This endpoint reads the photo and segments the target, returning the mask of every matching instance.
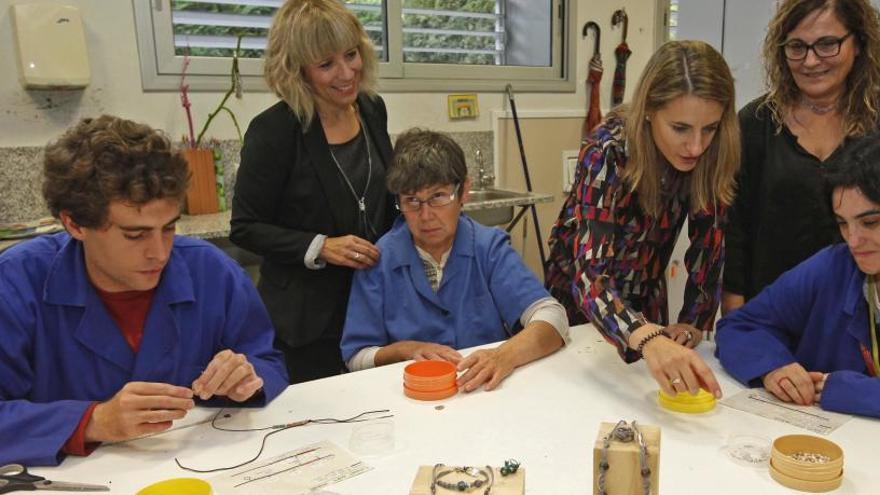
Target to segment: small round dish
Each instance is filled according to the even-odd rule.
[[[213,492],[210,484],[202,479],[192,478],[175,478],[161,481],[150,485],[139,490],[135,495],[211,495]]]
[[[843,470],[844,454],[841,448],[830,440],[810,435],[788,435],[777,438],[773,443],[771,453],[771,461],[772,467],[777,473],[800,481],[821,483],[839,478]],[[827,460],[823,462],[808,462],[792,457],[797,453],[809,453],[824,456]]]
[[[716,401],[714,396],[701,388],[695,396],[687,392],[680,393],[675,396],[670,396],[664,393],[662,390],[658,392],[658,402],[664,408],[675,412],[690,413],[703,413],[715,409]]]
[[[722,449],[728,458],[738,464],[749,467],[762,468],[766,466],[771,456],[771,441],[767,438],[758,436],[744,435],[733,435],[728,440],[728,442]]]

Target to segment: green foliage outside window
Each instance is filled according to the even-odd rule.
[[[469,36],[440,34],[406,33],[404,37],[404,46],[415,48],[453,48],[491,51],[493,54],[473,54],[417,52],[405,52],[404,61],[411,62],[491,65],[495,65],[495,38],[488,36]],[[404,28],[420,28],[454,30],[473,32],[495,32],[495,19],[456,17],[438,15],[406,14],[402,17]],[[495,10],[495,0],[404,0],[402,7],[416,9],[431,9],[488,14],[493,14]]]
[[[405,48],[404,61],[409,62],[490,65],[496,64],[496,36],[471,36],[459,34],[421,33],[405,33],[403,43]],[[405,13],[402,20],[404,29],[412,28],[492,33],[496,31],[496,21],[492,18],[477,18]],[[487,14],[494,14],[496,0],[403,0],[403,9],[428,9]],[[173,24],[174,36],[224,36],[233,40],[240,36],[245,38],[266,38],[269,29],[223,26]],[[173,11],[186,11],[271,17],[277,8],[261,6],[220,4],[172,0]],[[359,6],[377,6],[381,8],[371,10],[354,9],[354,13],[365,27],[375,46],[379,49],[386,44],[383,38],[384,24],[381,10],[382,0],[345,0],[344,3]],[[232,57],[234,48],[209,48],[193,46],[179,46],[175,48],[176,55],[216,57]],[[479,50],[491,53],[468,53],[418,52],[406,51],[406,48]],[[243,48],[240,52],[240,58],[260,58],[264,50]],[[380,49],[380,58],[387,60]]]

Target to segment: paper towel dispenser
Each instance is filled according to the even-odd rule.
[[[54,3],[40,2],[29,2],[11,6],[11,18],[16,41],[20,83],[27,89],[50,89],[83,88],[90,83],[90,70],[83,27],[79,11],[76,7]]]

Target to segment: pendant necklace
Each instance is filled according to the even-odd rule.
[[[332,149],[329,150],[332,159],[337,169],[341,175],[350,192],[358,205],[359,215],[365,229],[364,233],[375,237],[376,233],[374,229],[367,219],[367,215],[365,197],[370,187],[372,172],[372,157],[370,139],[359,112],[358,113],[358,120],[365,143],[367,154],[368,173],[366,182],[362,193],[358,195],[351,182],[341,166]]]

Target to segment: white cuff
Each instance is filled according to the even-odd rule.
[[[553,326],[563,340],[564,344],[570,343],[569,326],[567,316],[564,307],[555,298],[549,297],[545,297],[534,302],[523,312],[520,321],[524,327],[533,321],[543,321]]]
[[[381,348],[377,346],[372,346],[363,348],[356,353],[346,364],[348,369],[353,372],[375,367],[375,357],[377,353]]]
[[[308,268],[314,270],[323,269],[326,265],[326,261],[319,258],[322,248],[327,236],[322,234],[317,234],[311,242],[306,252],[304,259],[304,265]]]

